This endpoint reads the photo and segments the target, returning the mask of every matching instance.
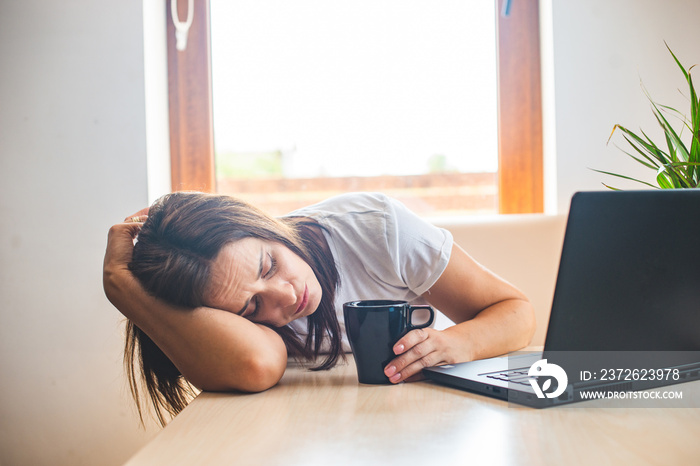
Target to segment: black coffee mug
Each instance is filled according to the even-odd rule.
[[[366,384],[386,384],[390,382],[384,373],[385,366],[396,357],[393,351],[394,344],[402,337],[411,330],[428,327],[434,321],[434,310],[428,305],[411,305],[405,301],[379,300],[365,300],[345,303],[343,307],[345,326],[357,369],[359,382]],[[430,316],[427,322],[416,325],[412,323],[413,312],[420,309],[429,311]]]

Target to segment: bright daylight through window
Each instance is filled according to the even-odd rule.
[[[214,130],[218,191],[245,198],[276,216],[340,192],[381,190],[399,199],[424,216],[497,212],[497,94],[494,1],[356,0],[341,2],[322,0],[211,0],[212,59]]]

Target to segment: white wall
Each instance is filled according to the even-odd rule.
[[[700,28],[696,27],[700,14],[700,0],[588,0],[582,1],[544,0],[551,3],[553,48],[555,129],[556,143],[556,199],[559,212],[567,211],[571,196],[576,190],[605,190],[601,182],[627,188],[644,186],[626,183],[590,170],[594,168],[653,180],[653,175],[621,152],[613,143],[623,147],[625,143],[617,133],[608,147],[606,143],[614,125],[621,124],[635,131],[641,128],[656,140],[663,141],[640,85],[640,78],[656,102],[674,106],[688,115],[689,105],[678,92],[680,88],[687,96],[687,88],[682,74],[664,45],[664,39],[687,68],[700,61]]]
[[[127,395],[121,367],[121,316],[105,299],[101,282],[101,265],[109,226],[147,203],[143,25],[143,0],[125,0],[120,2],[26,0],[0,2],[0,369],[0,465],[106,465],[122,463],[156,431],[141,431]]]
[[[144,205],[158,193],[148,191],[146,150],[154,144],[147,140],[143,24],[143,0],[124,0],[119,2],[28,0],[2,1],[0,5],[0,364],[0,465],[118,464],[129,458],[156,430],[140,431],[127,394],[121,367],[121,316],[104,298],[101,283],[101,265],[108,226]],[[700,3],[695,0],[594,0],[578,1],[552,0],[553,44],[552,66],[555,86],[553,123],[556,129],[556,199],[564,212],[574,190],[601,189],[602,176],[587,169],[632,170],[622,154],[605,144],[614,123],[652,128],[654,124],[639,85],[640,76],[657,100],[671,103],[680,101],[675,89],[684,85],[663,44],[664,38],[688,66],[699,61],[700,32],[695,23],[700,14]]]

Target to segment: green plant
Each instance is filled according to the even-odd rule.
[[[608,141],[609,142],[616,130],[622,131],[625,139],[634,150],[634,154],[623,150],[626,154],[649,169],[655,170],[657,186],[644,181],[619,174],[598,170],[593,171],[633,181],[655,188],[669,189],[682,188],[700,188],[700,102],[694,88],[690,72],[695,64],[686,70],[668,46],[668,50],[683,73],[689,86],[690,110],[690,119],[673,108],[655,103],[645,89],[644,91],[652,106],[652,110],[665,135],[665,147],[659,147],[640,129],[642,137],[620,125],[615,125]],[[678,117],[682,124],[680,133],[676,131],[668,121],[664,114],[670,114]],[[689,147],[682,141],[680,136],[686,128],[691,132],[691,139]],[[618,190],[604,183],[610,189]]]

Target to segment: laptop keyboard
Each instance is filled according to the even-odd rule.
[[[529,378],[528,374],[529,368],[525,367],[526,368],[518,368],[506,371],[498,372],[485,375],[489,378],[502,381],[529,386]]]

